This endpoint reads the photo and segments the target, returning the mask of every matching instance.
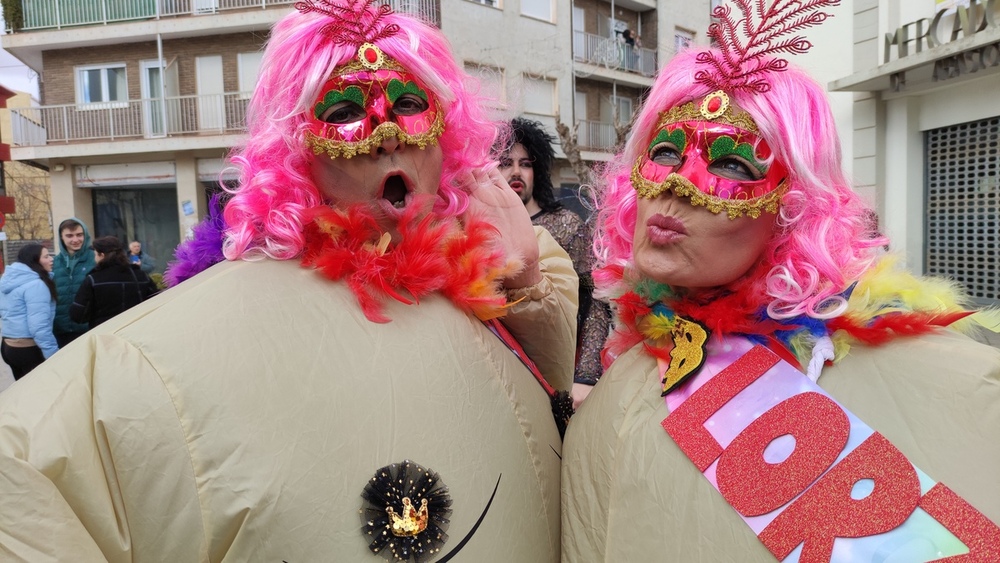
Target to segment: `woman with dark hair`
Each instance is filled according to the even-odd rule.
[[[10,265],[0,279],[0,294],[2,298],[2,343],[0,347],[0,355],[10,367],[17,381],[57,351],[58,347],[53,331],[57,295],[55,285],[51,277],[53,257],[46,248],[38,244],[27,244],[19,251],[16,262]]]
[[[96,267],[88,274],[80,288],[70,308],[70,316],[76,322],[88,322],[91,329],[96,326],[143,301],[157,291],[156,285],[138,265],[130,264],[120,241],[114,235],[96,238],[92,245],[97,263]]]

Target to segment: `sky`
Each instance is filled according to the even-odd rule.
[[[0,84],[11,90],[23,91],[28,92],[37,100],[39,95],[38,88],[37,74],[12,55],[8,53],[4,50],[0,49]],[[0,36],[6,28],[6,24],[2,19],[2,11],[0,11]]]

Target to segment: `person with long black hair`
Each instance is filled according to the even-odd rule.
[[[140,303],[157,291],[156,285],[138,265],[130,264],[121,242],[115,236],[106,236],[95,239],[92,246],[97,264],[84,280],[69,310],[71,319],[79,323],[87,322],[91,329],[124,311]]]
[[[17,381],[60,349],[53,334],[53,323],[55,315],[57,294],[55,284],[51,277],[53,257],[46,248],[38,244],[27,244],[18,252],[17,261],[8,267],[0,280],[0,294],[2,298],[2,343],[0,347],[0,355],[10,367]]]

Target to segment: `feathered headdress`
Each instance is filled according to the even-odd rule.
[[[708,34],[717,44],[721,55],[710,52],[700,53],[697,57],[698,62],[710,65],[711,69],[701,70],[695,74],[696,81],[716,90],[731,92],[739,90],[762,93],[771,89],[765,78],[767,73],[781,71],[787,69],[787,60],[772,56],[780,53],[801,54],[809,50],[813,45],[802,36],[787,37],[791,33],[820,24],[831,16],[820,9],[839,5],[840,0],[733,0],[743,17],[734,20],[731,7],[724,5],[717,6],[711,14],[720,21],[710,25]]]
[[[336,44],[360,45],[376,41],[396,34],[400,29],[398,25],[385,23],[382,18],[394,12],[388,4],[379,4],[374,9],[372,4],[377,4],[380,0],[300,0],[293,5],[301,13],[315,12],[323,14],[334,20],[323,27],[321,31],[331,37]]]

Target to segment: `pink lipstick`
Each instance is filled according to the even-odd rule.
[[[659,245],[663,245],[675,243],[686,236],[687,232],[682,221],[676,218],[659,214],[655,214],[647,220],[647,236],[652,243]]]

